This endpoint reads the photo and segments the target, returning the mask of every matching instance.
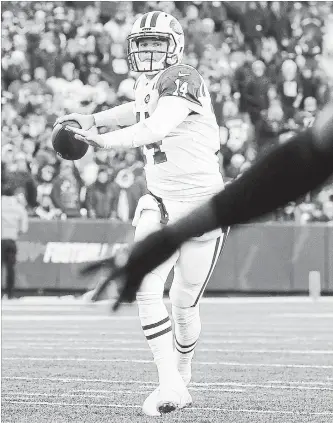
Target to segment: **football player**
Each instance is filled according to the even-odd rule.
[[[88,117],[74,114],[61,118],[57,122],[73,119],[81,124],[82,129],[67,127],[79,139],[93,146],[107,149],[117,147],[142,147],[146,160],[145,170],[149,193],[140,199],[133,222],[135,229],[135,241],[143,240],[150,233],[176,221],[207,201],[223,188],[222,176],[219,170],[218,153],[220,148],[219,133],[208,90],[203,79],[195,68],[181,63],[184,50],[184,35],[180,23],[172,16],[163,12],[156,11],[148,13],[137,19],[128,38],[128,58],[131,70],[142,73],[135,84],[135,101]],[[201,329],[199,303],[227,238],[227,229],[218,228],[206,234],[198,232],[170,257],[146,275],[136,295],[142,328],[152,352],[158,372],[159,386],[143,403],[144,414],[155,416],[189,405],[192,400],[187,388],[191,378],[191,363]],[[170,292],[174,325],[174,334],[169,316],[163,301],[164,286],[171,269],[174,269],[174,277]],[[92,134],[86,130],[93,126],[113,126],[111,124],[128,127],[101,135]],[[154,250],[148,253],[154,256]]]

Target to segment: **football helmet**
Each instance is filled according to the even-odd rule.
[[[128,51],[127,55],[129,64],[131,70],[137,72],[144,72],[149,74],[153,74],[165,69],[172,65],[179,64],[182,60],[184,49],[184,34],[181,26],[177,19],[167,13],[159,11],[154,11],[145,14],[136,20],[133,26],[130,34],[127,38],[128,46]],[[139,49],[139,41],[146,39],[155,39],[167,42],[165,50]],[[150,54],[150,61],[145,61],[140,60],[140,53],[146,53]],[[163,57],[156,61],[156,56],[161,57],[161,52]]]

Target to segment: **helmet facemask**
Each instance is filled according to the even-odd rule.
[[[136,72],[155,73],[165,69],[169,66],[177,63],[178,59],[176,54],[174,54],[176,49],[176,44],[172,34],[153,32],[155,33],[139,34],[132,34],[127,38],[128,44],[128,57],[130,69]],[[162,50],[140,49],[139,46],[139,42],[145,40],[143,39],[152,40],[166,41],[166,48]]]

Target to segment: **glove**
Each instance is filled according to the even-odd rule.
[[[118,298],[113,306],[113,311],[116,311],[123,302],[133,302],[145,276],[165,261],[179,248],[180,244],[172,230],[166,227],[161,230],[151,234],[143,240],[136,243],[130,253],[123,250],[119,252],[113,257],[107,258],[93,263],[82,269],[80,273],[85,276],[97,272],[102,269],[107,269],[110,271],[108,277],[102,282],[96,286],[90,300],[94,302],[98,300],[112,281],[118,280],[120,293]]]

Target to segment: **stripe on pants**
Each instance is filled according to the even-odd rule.
[[[226,232],[222,233],[224,234],[216,240],[215,248],[210,268],[204,283],[192,307],[196,306],[204,291],[207,285],[212,274],[218,259],[220,255],[224,248],[229,232],[229,227]]]

